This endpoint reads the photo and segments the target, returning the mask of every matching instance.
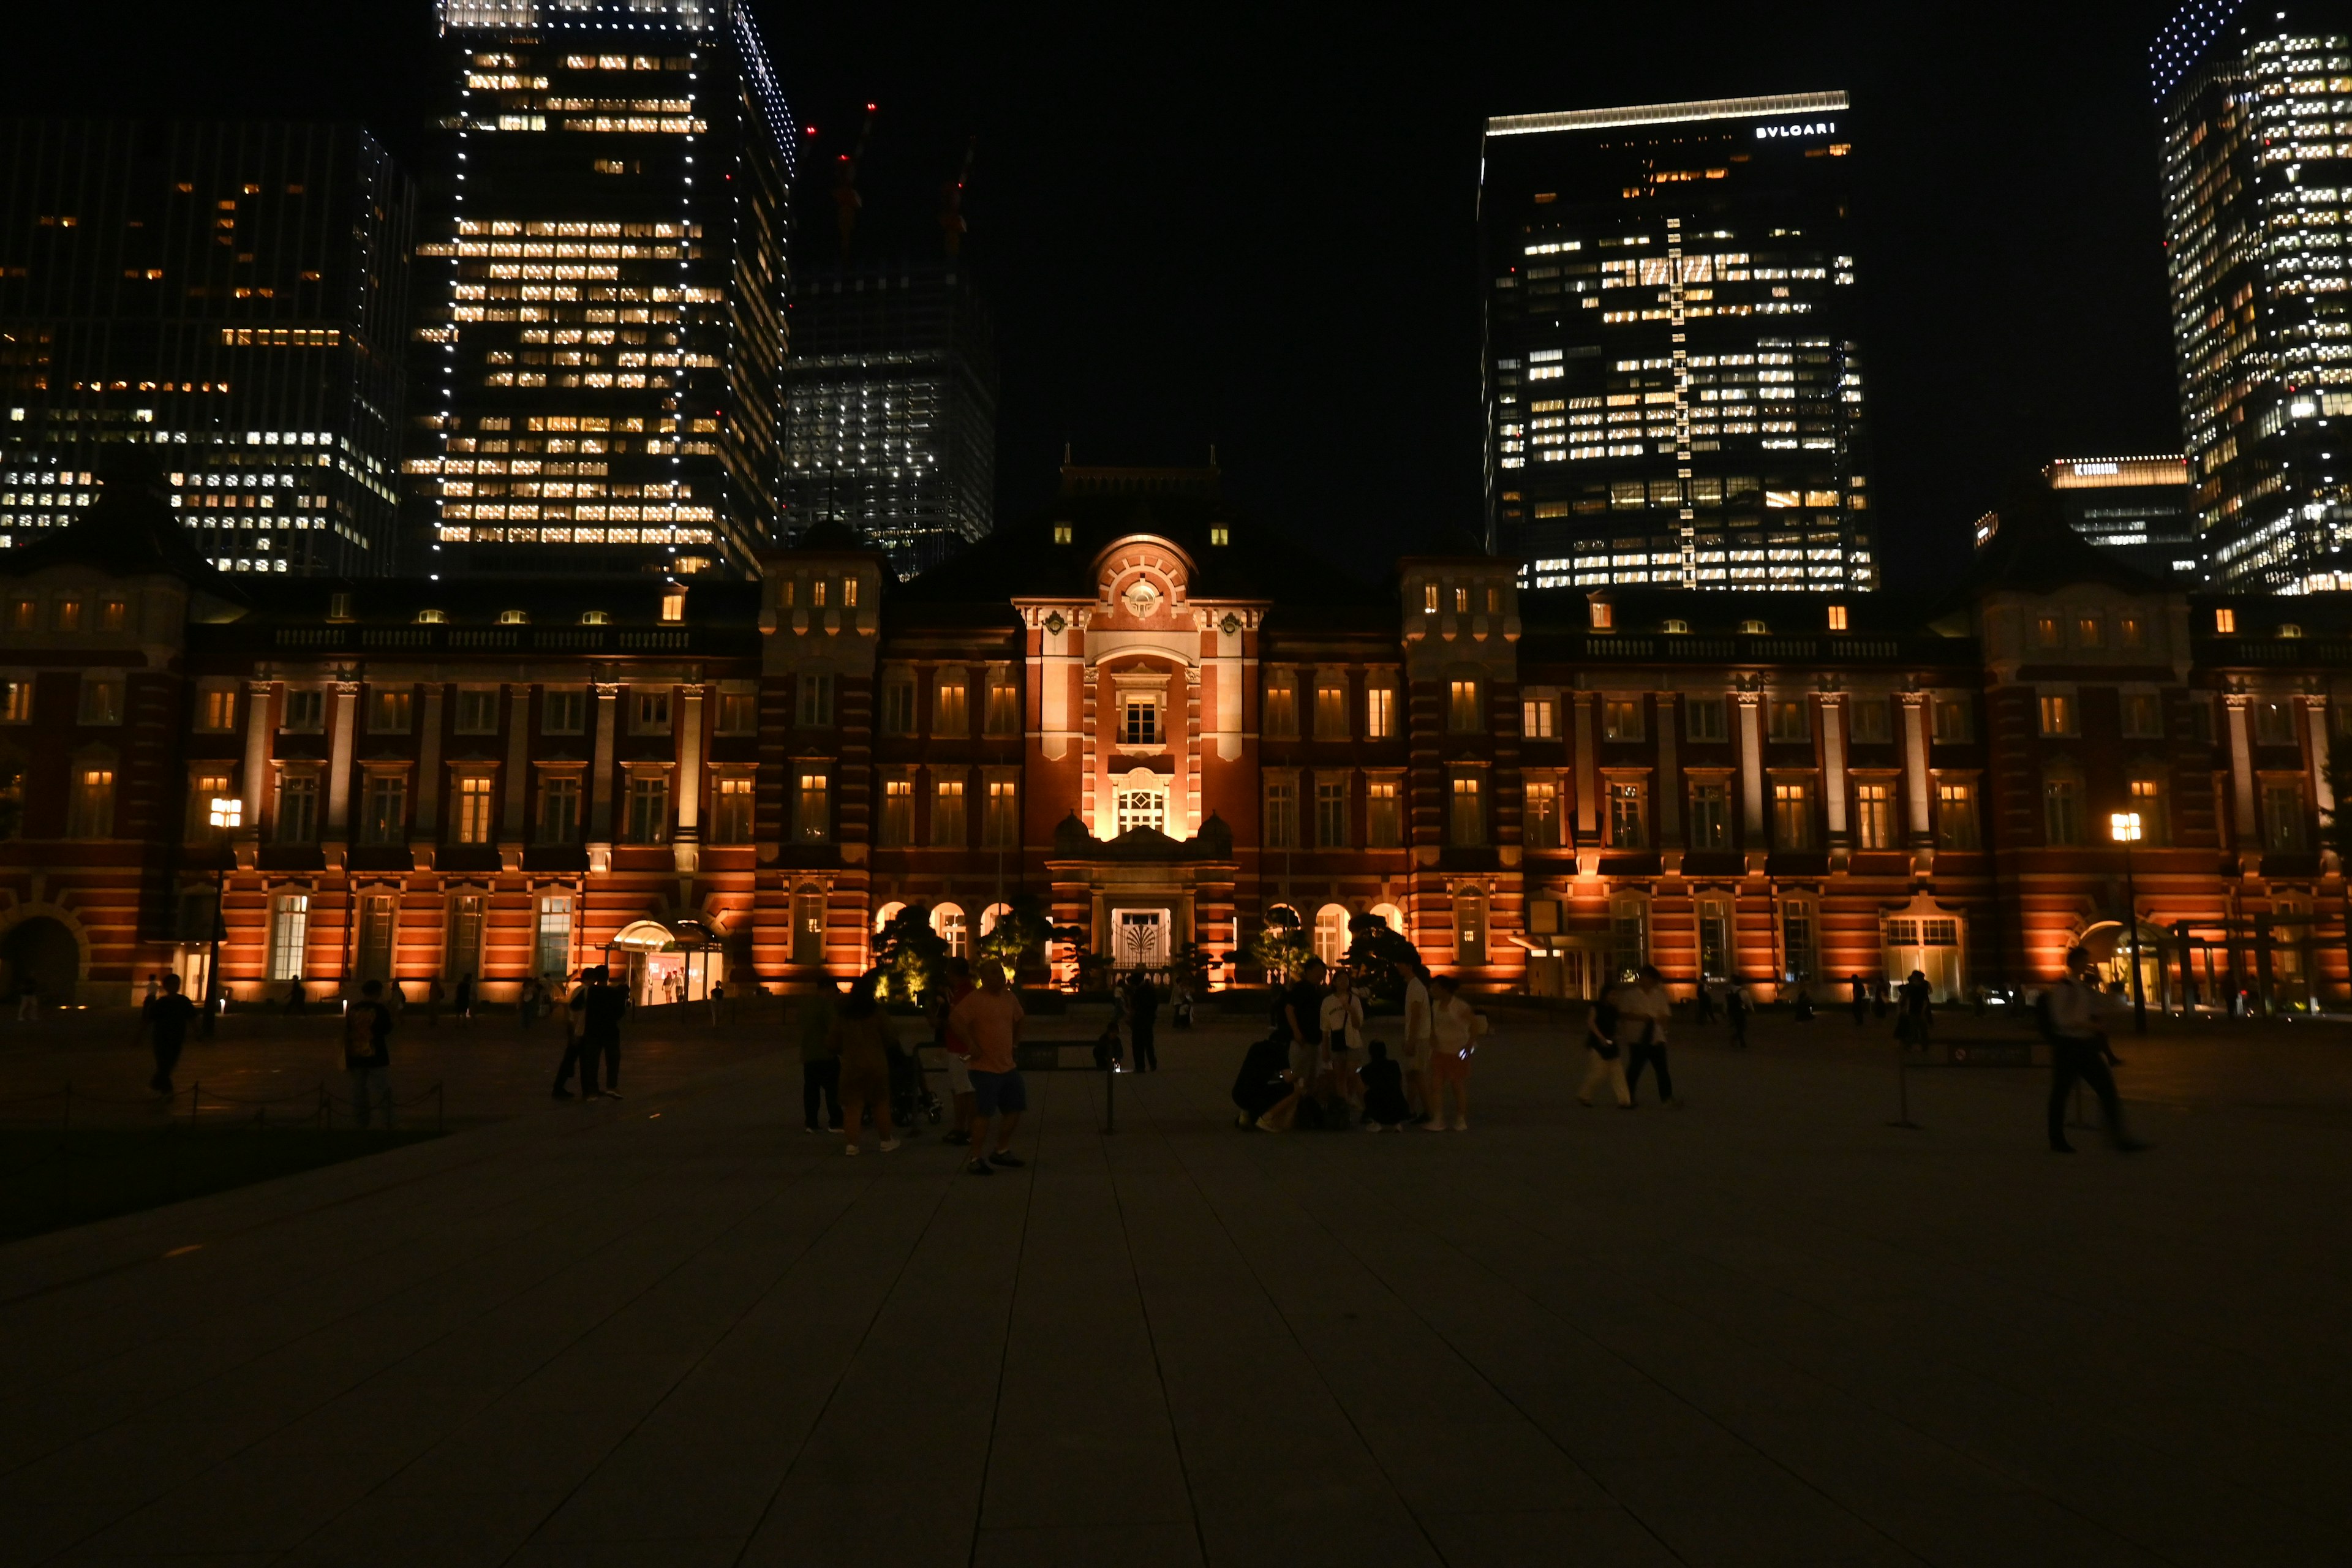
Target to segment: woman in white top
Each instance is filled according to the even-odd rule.
[[[1329,1060],[1332,1084],[1350,1106],[1360,1108],[1364,1090],[1359,1068],[1364,1058],[1363,1007],[1361,998],[1353,992],[1350,972],[1341,966],[1333,970],[1331,988],[1320,1005],[1319,1022]]]
[[[1476,1038],[1486,1031],[1486,1022],[1458,992],[1458,982],[1451,975],[1437,977],[1433,985],[1432,1027],[1433,1037],[1433,1067],[1430,1083],[1431,1120],[1423,1125],[1425,1131],[1446,1131],[1445,1100],[1447,1089],[1454,1090],[1456,1110],[1452,1131],[1467,1131],[1468,1078]]]

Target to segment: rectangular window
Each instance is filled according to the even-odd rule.
[[[1975,850],[1979,843],[1974,785],[1968,783],[1939,783],[1937,788],[1936,813],[1936,835],[1938,847],[1954,850]]]
[[[414,694],[410,689],[379,689],[372,691],[368,713],[368,729],[371,733],[409,733],[413,727],[412,720]]]
[[[1631,978],[1649,959],[1647,900],[1639,898],[1622,898],[1612,901],[1612,967],[1615,976]]]
[[[79,632],[82,627],[82,601],[78,595],[61,595],[54,601],[53,629],[61,632]]]
[[[121,632],[126,628],[128,621],[128,602],[121,599],[108,599],[101,602],[100,613],[100,630],[103,632]]]
[[[1528,739],[1546,740],[1555,738],[1554,703],[1549,699],[1527,699],[1522,701],[1522,736]]]
[[[1727,738],[1727,702],[1721,697],[1693,697],[1687,700],[1685,711],[1686,738],[1695,742],[1723,742]]]
[[[966,677],[961,670],[941,670],[936,679],[931,729],[934,735],[943,737],[961,737],[970,734]]]
[[[1701,977],[1709,981],[1724,981],[1732,978],[1733,946],[1732,938],[1733,924],[1731,907],[1727,900],[1720,899],[1701,900],[1697,907],[1697,928]]]
[[[1018,784],[1016,779],[994,778],[987,782],[982,829],[982,847],[995,849],[1008,849],[1019,847]]]
[[[640,772],[631,773],[627,779],[625,826],[627,843],[654,844],[666,841],[669,831],[669,780],[666,772]]]
[[[1769,739],[1783,742],[1811,741],[1810,703],[1802,699],[1774,699],[1768,705]]]
[[[830,728],[834,722],[834,677],[828,672],[803,672],[797,679],[796,724],[803,728]]]
[[[749,735],[756,732],[758,721],[758,700],[756,691],[739,689],[721,689],[717,695],[716,733],[723,735]]]
[[[754,779],[736,773],[718,775],[714,784],[709,842],[720,845],[738,845],[751,842]]]
[[[2294,744],[2292,702],[2285,700],[2258,700],[2252,704],[2252,723],[2255,743],[2264,746],[2286,746]],[[85,722],[100,721],[85,719]]]
[[[212,801],[229,797],[233,795],[231,774],[226,771],[205,770],[192,773],[190,780],[186,832],[186,840],[219,842],[226,837],[227,828],[213,826]]]
[[[457,844],[480,845],[490,842],[494,780],[488,774],[467,774],[457,779],[455,820]]]
[[[2063,694],[2042,694],[2039,700],[2040,734],[2048,737],[2073,736],[2075,732],[2075,709],[2074,697]]]
[[[1561,847],[1558,784],[1549,781],[1531,781],[1525,785],[1524,835],[1527,847],[1537,848],[1556,848]]]
[[[989,736],[1003,737],[1017,735],[1020,731],[1019,689],[1009,671],[992,670],[987,677],[984,731]]]
[[[546,774],[541,782],[537,838],[543,845],[569,845],[578,841],[581,818],[582,777],[579,773],[569,772]],[[467,838],[465,842],[487,842],[489,823],[488,778],[467,780],[468,785],[478,784],[482,786],[478,815],[482,838]],[[476,809],[471,798],[462,804],[469,811]]]
[[[1123,786],[1114,791],[1115,829],[1120,836],[1138,828],[1147,828],[1163,834],[1167,828],[1168,790],[1155,786],[1129,788]]]
[[[85,725],[114,725],[121,722],[124,704],[124,681],[121,676],[84,674],[81,680],[79,721]]]
[[[911,680],[900,679],[887,681],[884,684],[881,718],[883,733],[895,736],[909,736],[915,732],[915,689]]]
[[[1456,732],[1475,732],[1483,728],[1478,683],[1475,679],[1460,679],[1449,681],[1448,729]]]
[[[1808,850],[1813,847],[1813,825],[1810,784],[1803,782],[1783,782],[1771,785],[1773,843],[1776,848],[1796,851]]]
[[[362,808],[362,842],[376,846],[391,846],[404,843],[407,778],[404,773],[372,772],[367,775]]]
[[[2210,699],[2201,695],[2192,694],[2186,701],[2188,726],[2191,740],[2201,745],[2211,746],[2214,737],[2213,709]]]
[[[2047,649],[2056,648],[2062,646],[2063,639],[2061,620],[2055,616],[2042,616],[2035,619],[2035,642],[2037,647]]]
[[[478,893],[462,893],[451,896],[448,904],[444,973],[452,978],[479,974],[484,943],[487,896]]]
[[[2131,810],[2140,815],[2142,843],[2159,847],[2169,842],[2162,783],[2158,779],[2139,778],[2129,781],[2128,790]]]
[[[2084,616],[2077,618],[2077,645],[2083,648],[2095,649],[2104,646],[2104,624],[2101,618],[2095,616]]]
[[[1602,701],[1603,740],[1614,742],[1640,742],[1645,737],[1642,700],[1637,698],[1608,698]]]
[[[961,848],[967,841],[966,781],[961,777],[934,777],[930,827],[931,847]]]
[[[1729,847],[1728,818],[1727,787],[1719,784],[1697,784],[1691,788],[1691,848],[1698,850],[1722,850]]]
[[[534,950],[534,972],[541,976],[561,976],[569,972],[573,907],[572,895],[541,895],[538,908]]]
[[[210,688],[200,693],[199,728],[213,731],[231,731],[235,725],[236,693],[232,688]],[[0,721],[19,721],[29,717],[29,684],[10,681],[0,697]],[[27,712],[20,716],[14,711],[14,696],[19,685],[24,685]]]
[[[2265,847],[2273,852],[2293,853],[2301,851],[2305,847],[2305,819],[2302,791],[2298,785],[2265,785],[2262,793],[2264,841]]]
[[[1816,920],[1813,905],[1806,900],[1792,900],[1783,904],[1781,912],[1783,978],[1789,984],[1800,984],[1812,977],[1816,964]]]
[[[913,837],[913,801],[911,780],[894,777],[884,782],[881,816],[878,825],[879,843],[885,847],[904,847],[910,844]]]
[[[2161,738],[2163,731],[2161,700],[2154,693],[2127,693],[2123,696],[2121,712],[2123,735],[2129,738]]]
[[[285,694],[281,729],[290,732],[319,732],[324,730],[325,692],[318,688],[289,688]]]
[[[2137,616],[2126,615],[2119,620],[2119,643],[2124,649],[2134,650],[2144,648],[2146,641],[2146,623]]]
[[[499,691],[494,688],[464,688],[456,694],[455,733],[467,735],[493,734],[497,731],[499,714]],[[556,694],[549,693],[548,700],[551,702]]]
[[[1346,847],[1349,845],[1348,787],[1345,782],[1318,781],[1316,787],[1316,842],[1318,847],[1327,848]]]
[[[1367,689],[1366,699],[1367,723],[1366,735],[1367,739],[1380,740],[1392,738],[1395,732],[1394,724],[1395,693],[1393,687],[1374,684]]]
[[[576,735],[585,733],[588,692],[578,689],[548,689],[540,693],[542,733],[550,735]]]
[[[1367,784],[1369,846],[1375,848],[1393,848],[1402,847],[1401,784],[1393,780],[1374,780]]]
[[[1933,703],[1933,740],[1941,743],[1963,743],[1973,740],[1972,710],[1965,701],[1940,698]]]
[[[269,978],[274,981],[298,980],[302,977],[306,954],[308,911],[308,895],[287,893],[278,895],[273,903],[269,958]]]
[[[68,837],[77,838],[100,838],[112,836],[115,785],[115,771],[111,763],[76,764],[73,774],[73,786],[69,803]]]
[[[1884,744],[1891,740],[1890,709],[1885,698],[1864,698],[1855,700],[1851,709],[1853,742],[1861,744]]]
[[[1327,678],[1318,679],[1315,696],[1315,736],[1319,741],[1343,741],[1352,739],[1349,720],[1349,690],[1343,678]]]
[[[633,693],[632,733],[643,735],[669,733],[671,729],[672,692],[669,689],[639,689]]]
[[[277,816],[277,842],[288,845],[308,845],[317,841],[319,781],[314,773],[283,773],[279,781]]]
[[[1263,726],[1265,737],[1289,740],[1297,738],[1297,713],[1296,678],[1292,671],[1277,670],[1267,673],[1265,685]]]
[[[1856,846],[1864,849],[1877,850],[1893,848],[1895,845],[1893,787],[1886,784],[1863,783],[1856,785],[1855,814]]]
[[[1160,699],[1154,695],[1130,694],[1122,700],[1122,720],[1119,730],[1120,743],[1135,746],[1152,746],[1160,743]]]
[[[1298,846],[1297,785],[1287,779],[1268,779],[1265,784],[1265,841],[1268,848],[1294,848]]]
[[[1466,847],[1486,843],[1483,792],[1481,778],[1474,773],[1460,773],[1452,779],[1450,824],[1452,843]]]
[[[795,797],[795,837],[804,843],[823,843],[830,838],[830,773],[819,769],[803,768],[798,771]]]
[[[2082,791],[2078,782],[2071,779],[2044,780],[2043,792],[2045,842],[2052,847],[2077,846],[2083,842]]]

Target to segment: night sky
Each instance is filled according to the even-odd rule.
[[[865,169],[860,258],[937,254],[937,194],[976,137],[966,253],[993,306],[1003,359],[999,432],[999,515],[1044,505],[1066,440],[1081,462],[1197,463],[1215,443],[1230,492],[1261,518],[1365,561],[1478,522],[1476,154],[1485,115],[1833,88],[1851,91],[1881,546],[1892,586],[1925,585],[1965,556],[1968,521],[2052,456],[2178,449],[2146,48],[2168,10],[2162,4],[1681,7],[1542,5],[1291,11],[1263,7],[758,5],[773,58],[796,111],[817,130],[800,200],[806,264],[829,265],[836,248],[827,164],[855,139],[866,100],[880,105]],[[10,19],[13,112],[363,117],[401,154],[412,152],[435,85],[428,0],[139,4],[25,6]]]

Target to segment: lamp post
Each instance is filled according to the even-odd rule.
[[[225,896],[226,860],[215,866],[215,897],[205,985],[204,1033],[208,1038],[215,1034],[218,990],[217,967],[224,921],[222,907]],[[226,835],[242,825],[242,801],[239,797],[215,796],[210,800],[208,820],[212,828],[226,840]]]
[[[2138,813],[2113,813],[2110,818],[2112,837],[2124,847],[2131,963],[2131,981],[2136,1033],[2146,1034],[2147,1026],[2136,894],[2131,846],[2142,837],[2141,818]]]

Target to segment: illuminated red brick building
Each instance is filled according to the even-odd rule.
[[[395,974],[411,989],[472,973],[488,996],[611,956],[653,1000],[710,983],[785,986],[864,967],[877,921],[916,904],[960,947],[1024,891],[1119,963],[1163,965],[1188,942],[1215,957],[1219,984],[1257,979],[1247,948],[1278,904],[1336,953],[1355,914],[1391,920],[1433,963],[1486,989],[1581,994],[1637,958],[1657,962],[1677,985],[1736,977],[1767,996],[1921,968],[1942,992],[2051,975],[2068,942],[2118,952],[2126,882],[2109,814],[2137,810],[2146,828],[2132,865],[2150,999],[2210,1001],[2237,985],[2280,1006],[2344,996],[2341,876],[2320,847],[2334,689],[2352,657],[2341,614],[2320,600],[2195,599],[2144,583],[2061,530],[2022,520],[2001,529],[1969,579],[1941,599],[1519,591],[1507,564],[1475,552],[1405,559],[1381,586],[1255,526],[1223,502],[1213,470],[1067,469],[1058,504],[905,585],[847,534],[766,558],[761,581],[265,582],[216,575],[187,549],[158,500],[118,484],[79,527],[0,560],[0,756],[16,832],[0,849],[0,957],[50,994],[118,1002],[163,968],[202,978],[216,879],[225,888],[221,977],[241,1000]]]

